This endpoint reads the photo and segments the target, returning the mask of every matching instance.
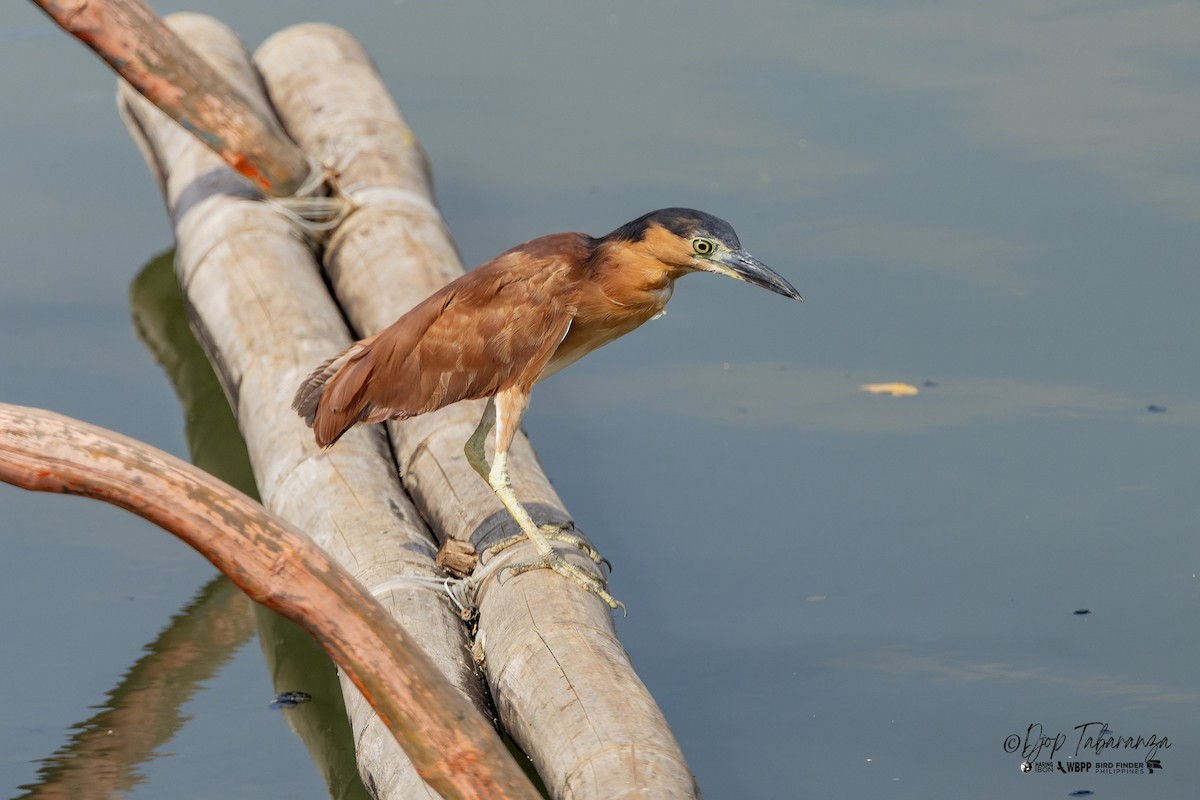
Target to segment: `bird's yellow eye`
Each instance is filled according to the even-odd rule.
[[[703,238],[694,238],[691,243],[695,253],[701,256],[707,256],[712,254],[715,250],[715,244],[710,240]]]

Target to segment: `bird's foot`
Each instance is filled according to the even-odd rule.
[[[582,552],[598,565],[604,565],[611,573],[611,563],[598,552],[584,536],[575,532],[575,526],[573,522],[548,523],[537,526],[539,531],[545,539],[562,543],[572,547]],[[520,533],[499,541],[488,548],[487,552],[495,554],[528,540],[526,533]]]
[[[611,608],[615,609],[620,608],[623,613],[627,613],[626,607],[607,592],[605,582],[592,571],[582,568],[566,560],[557,551],[552,551],[536,561],[515,564],[504,567],[515,575],[538,569],[550,569],[584,589],[595,594]]]

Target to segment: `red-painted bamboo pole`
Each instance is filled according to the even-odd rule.
[[[288,138],[269,111],[250,102],[162,22],[152,9],[139,0],[32,0],[60,26],[92,49],[140,93],[180,124],[265,193],[278,197],[292,196],[310,179],[311,167],[307,156]]]
[[[123,507],[166,529],[194,547],[254,599],[303,626],[312,633],[367,697],[397,738],[423,779],[445,798],[539,798],[485,718],[451,686],[381,605],[335,562],[305,536],[249,498],[192,465],[127,437],[43,410],[0,404],[0,480],[28,489],[82,495]]]

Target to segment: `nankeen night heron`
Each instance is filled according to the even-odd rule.
[[[556,571],[617,607],[600,578],[563,558],[548,542],[554,538],[578,544],[581,539],[560,526],[538,526],[514,493],[507,466],[508,453],[533,385],[592,351],[662,314],[679,276],[698,271],[720,273],[801,301],[800,295],[786,280],[745,251],[730,224],[712,215],[683,207],[650,212],[597,239],[581,233],[555,233],[523,243],[447,284],[382,331],[357,342],[316,368],[298,389],[293,406],[311,427],[320,446],[329,447],[354,425],[417,416],[461,400],[489,398],[482,419],[464,447],[468,462],[487,482],[537,550],[538,561],[511,567],[516,572],[545,567]],[[495,456],[489,466],[483,444],[495,427]]]

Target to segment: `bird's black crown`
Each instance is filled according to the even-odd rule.
[[[735,250],[740,248],[740,242],[732,227],[722,219],[702,211],[686,208],[666,208],[650,212],[621,226],[603,238],[610,241],[614,239],[632,242],[641,241],[650,227],[658,225],[674,234],[683,238],[703,237],[716,239],[731,249]]]

